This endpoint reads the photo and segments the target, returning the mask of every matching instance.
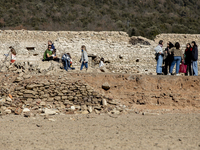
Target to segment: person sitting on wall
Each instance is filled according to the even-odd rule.
[[[16,60],[16,52],[14,48],[11,48],[11,63],[14,63]]]
[[[64,68],[67,72],[69,70],[73,70],[76,69],[72,67],[72,62],[70,53],[66,53],[62,56],[62,60],[63,62]]]
[[[48,45],[48,49],[46,50],[44,54],[43,61],[47,61],[51,60],[58,61],[59,63],[59,58],[57,58],[56,54],[56,50],[55,48],[54,53],[50,50],[52,49],[51,45]]]
[[[51,46],[51,50],[52,52],[55,48],[55,47],[51,40],[49,40],[48,42],[48,46],[49,44]]]
[[[104,66],[104,59],[103,56],[100,60],[99,64],[99,68],[100,68]]]

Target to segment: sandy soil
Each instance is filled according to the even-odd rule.
[[[168,150],[196,150],[200,149],[200,114],[174,114],[152,115],[143,115],[131,113],[127,114],[115,116],[110,116],[106,114],[98,115],[94,114],[86,115],[61,115],[53,116],[53,122],[40,116],[36,116],[35,118],[27,118],[20,116],[16,116],[12,115],[8,116],[2,116],[0,119],[0,150],[19,150],[23,149],[30,150],[65,150],[69,149],[76,150],[102,150],[107,149],[114,150],[118,149],[123,150],[131,150],[136,149],[149,150],[153,149]]]

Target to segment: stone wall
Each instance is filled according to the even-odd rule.
[[[17,30],[7,30],[3,31],[0,31],[0,47],[1,51],[0,60],[3,61],[6,56],[2,55],[8,53],[9,49],[8,47],[12,46],[16,49],[17,53],[17,62],[30,62],[39,66],[43,66],[42,58],[44,52],[47,48],[47,41],[52,40],[57,50],[57,54],[60,58],[64,52],[68,52],[71,54],[74,66],[78,69],[80,65],[79,61],[81,56],[81,51],[80,49],[81,45],[86,45],[89,56],[95,56],[98,58],[103,57],[107,63],[106,64],[106,68],[110,71],[116,73],[118,72],[123,73],[153,74],[155,74],[156,63],[154,53],[155,55],[154,48],[160,39],[164,40],[164,45],[163,50],[166,46],[167,41],[170,41],[174,43],[177,41],[180,42],[182,50],[184,51],[186,43],[193,41],[196,41],[199,46],[200,42],[200,35],[180,34],[163,34],[157,35],[154,41],[149,40],[143,37],[129,37],[125,32],[111,31],[94,32],[94,31],[75,32],[71,31],[39,31]],[[92,57],[90,57],[89,62],[90,67],[98,67],[93,65],[92,64]],[[35,47],[35,50],[27,50],[26,47]],[[132,40],[132,43],[129,42]]]
[[[88,54],[100,57],[104,57],[107,62],[109,62],[108,66],[112,72],[131,73],[130,68],[137,70],[137,73],[150,73],[154,72],[155,68],[154,51],[151,50],[155,46],[155,42],[149,40],[142,37],[136,37],[146,40],[148,40],[151,45],[143,45],[139,43],[134,45],[129,43],[130,38],[125,32],[109,31],[96,32],[88,31],[83,32],[61,31],[56,32],[44,31],[38,31],[16,30],[7,30],[3,31],[0,31],[0,43],[1,55],[0,57],[2,61],[6,57],[2,55],[9,52],[8,46],[12,46],[16,49],[17,53],[17,61],[34,61],[34,63],[42,63],[43,52],[47,49],[47,41],[52,40],[57,50],[57,55],[61,56],[62,53],[67,52],[71,53],[73,61],[74,66],[80,66],[79,62],[81,54],[81,50],[80,49],[81,45],[86,45]],[[26,47],[35,47],[35,50],[27,50]]]
[[[200,45],[200,34],[159,34],[159,36],[158,34],[154,40],[156,44],[157,42],[158,44],[159,40],[164,40],[164,46],[165,48],[168,41],[169,41],[173,43],[178,42],[179,42],[183,50],[185,49],[187,43],[191,43],[192,41],[196,41],[197,45]]]
[[[14,113],[18,115],[23,114],[27,115],[34,114],[44,114],[51,115],[63,113],[64,114],[70,114],[75,113],[82,114],[86,114],[94,112],[97,113],[104,112],[104,113],[108,112],[113,113],[117,111],[119,112],[123,110],[121,109],[116,110],[115,107],[117,104],[113,99],[105,96],[95,91],[92,87],[87,84],[82,82],[79,80],[68,80],[68,78],[58,78],[55,80],[50,79],[52,76],[42,76],[36,79],[36,78],[27,75],[23,77],[20,77],[24,80],[15,80],[13,86],[12,90],[4,87],[0,87],[0,114],[7,114]]]

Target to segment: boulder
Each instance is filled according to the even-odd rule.
[[[46,115],[55,115],[58,111],[59,110],[53,109],[45,109],[44,112]]]
[[[105,90],[109,90],[110,88],[110,84],[109,86],[108,82],[105,82],[102,86],[103,89]]]
[[[22,112],[25,113],[30,112],[30,109],[26,108],[24,108]]]
[[[17,77],[14,82],[19,82],[23,80],[23,78],[21,77]]]

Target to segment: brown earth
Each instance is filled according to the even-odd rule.
[[[59,78],[66,78],[70,80],[80,80],[88,84],[93,88],[100,93],[117,101],[121,104],[126,105],[126,107],[130,109],[134,109],[137,111],[143,110],[151,111],[155,110],[160,112],[161,111],[165,112],[177,110],[178,111],[195,112],[199,112],[200,108],[200,77],[172,76],[161,76],[133,75],[129,74],[93,73],[84,73],[62,72],[57,75],[33,75],[31,79],[26,79],[26,82],[34,83],[36,81],[41,80],[48,80],[52,79],[56,81]],[[8,73],[10,74],[2,73],[0,75],[0,82],[2,86],[5,85],[11,92],[19,85],[13,82],[19,74]],[[106,82],[110,85],[110,89],[106,91],[107,90],[102,89],[102,84]]]
[[[115,100],[125,107],[127,111],[123,114],[119,115],[111,115],[105,114],[97,115],[93,113],[88,115],[58,115],[54,116],[52,121],[45,119],[37,114],[35,117],[27,118],[20,116],[10,115],[0,116],[0,149],[56,149],[60,150],[71,149],[169,149],[200,149],[200,120],[199,116],[200,104],[200,77],[168,76],[155,76],[135,75],[125,74],[81,73],[65,72],[58,75],[39,75],[35,75],[27,81],[33,82],[40,79],[52,79],[56,80],[60,77],[64,77],[73,80],[80,80],[88,84],[100,93]],[[12,73],[6,74],[0,73],[1,86],[7,86],[11,92],[18,84],[13,82],[18,75]],[[106,91],[102,89],[102,83],[108,82],[110,89]]]

